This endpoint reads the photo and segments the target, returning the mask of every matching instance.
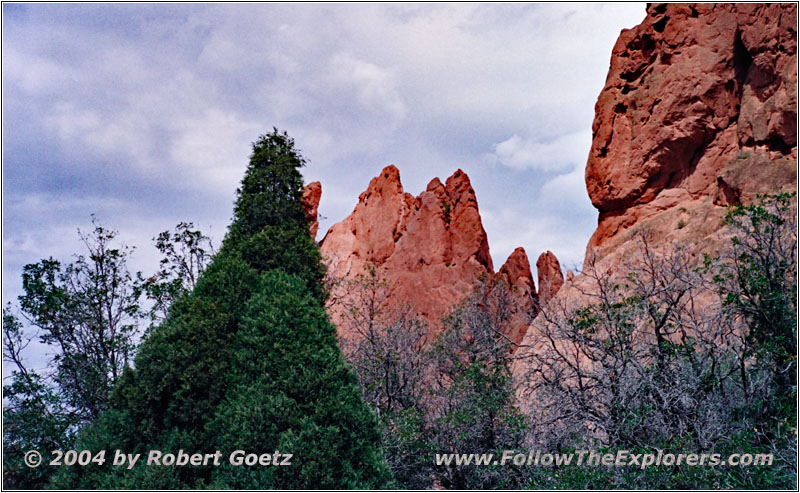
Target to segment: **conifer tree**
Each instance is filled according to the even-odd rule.
[[[189,294],[176,300],[163,324],[155,328],[141,346],[133,369],[128,369],[113,394],[110,409],[80,435],[80,448],[145,454],[150,450],[177,453],[180,448],[189,454],[221,452],[221,466],[145,467],[143,458],[131,470],[106,464],[62,469],[55,486],[74,488],[217,488],[222,489],[381,488],[390,484],[391,477],[379,445],[380,436],[375,417],[362,400],[357,382],[336,345],[335,331],[324,310],[323,270],[318,249],[309,234],[301,201],[303,160],[288,135],[275,130],[254,142],[250,163],[237,194],[233,220],[221,248]],[[293,454],[290,466],[234,466],[226,463],[230,453],[236,449],[249,452]]]

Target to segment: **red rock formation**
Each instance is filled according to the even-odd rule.
[[[757,194],[796,190],[797,170],[796,114],[797,74],[797,8],[795,4],[648,4],[645,20],[633,29],[623,30],[612,52],[609,74],[596,104],[592,145],[586,169],[586,186],[593,204],[599,211],[598,227],[588,243],[584,271],[591,266],[601,276],[624,276],[624,260],[640,248],[636,234],[647,233],[650,248],[657,254],[678,245],[686,251],[690,262],[700,263],[702,255],[730,245],[722,220],[727,205],[751,202]],[[584,293],[594,288],[590,276],[577,273],[556,293],[557,308],[568,311],[591,302]],[[524,353],[512,368],[523,408],[531,403],[525,389],[529,377]],[[522,347],[532,352],[544,317],[538,317],[527,331]]]
[[[542,305],[546,304],[559,290],[564,283],[564,279],[558,259],[552,252],[548,250],[540,255],[536,263],[539,291],[539,300]]]
[[[310,183],[303,188],[302,201],[306,214],[307,219],[309,223],[309,227],[312,238],[315,238],[318,230],[318,209],[322,191],[321,183],[318,181]]]
[[[644,22],[630,30],[623,30],[614,48],[606,84],[597,101],[592,146],[586,170],[586,182],[591,201],[600,212],[599,223],[586,252],[601,257],[627,239],[623,233],[646,221],[661,230],[673,229],[680,219],[664,212],[682,208],[689,219],[702,230],[691,233],[696,238],[717,230],[724,205],[752,199],[754,195],[796,181],[796,4],[650,4]],[[662,218],[654,222],[649,220],[660,214]]]
[[[443,185],[438,178],[433,179],[419,196],[415,197],[403,191],[398,169],[389,165],[375,178],[361,195],[354,210],[347,218],[330,229],[319,245],[333,279],[351,278],[363,274],[368,266],[374,266],[380,278],[386,280],[390,288],[389,301],[396,305],[409,304],[435,331],[444,315],[456,304],[470,294],[481,276],[491,281],[494,274],[486,233],[482,225],[474,190],[466,174],[458,169]],[[525,250],[517,249],[501,271],[501,276],[509,282],[517,296],[535,296],[535,290]],[[332,305],[330,314],[342,334],[349,335],[339,307]],[[528,320],[520,315],[512,337],[520,341]],[[337,298],[347,297],[344,292],[334,294]]]
[[[537,291],[533,281],[530,264],[525,251],[522,247],[518,247],[512,253],[494,278],[498,281],[503,282],[508,286],[514,301],[509,329],[505,335],[517,345],[521,342],[530,323],[537,312]]]
[[[532,279],[532,274],[529,261],[524,248],[518,247],[512,253],[497,274],[497,278],[506,282],[508,286],[517,291],[523,293],[532,297],[536,297],[536,288]]]

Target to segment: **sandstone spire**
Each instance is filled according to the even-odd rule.
[[[309,223],[309,227],[312,238],[315,238],[317,233],[319,224],[318,219],[318,209],[322,191],[321,183],[318,181],[314,181],[304,187],[302,195],[302,202],[306,213],[306,217]]]
[[[494,274],[487,236],[482,224],[475,192],[466,173],[459,169],[443,183],[437,178],[432,179],[426,189],[416,197],[404,192],[398,169],[392,165],[383,169],[379,175],[372,179],[350,215],[330,229],[319,245],[332,277],[340,279],[352,279],[363,273],[368,266],[374,267],[378,275],[388,283],[390,293],[386,303],[396,305],[408,304],[436,331],[442,319],[455,305],[471,293],[479,279],[493,280]],[[536,293],[527,258],[523,249],[517,249],[505,265],[500,276],[509,283],[515,296],[526,299],[524,307],[534,310],[530,300]],[[330,314],[341,333],[349,336],[342,308],[332,305]],[[530,317],[520,314],[513,330],[513,340],[520,341]],[[348,293],[338,292],[334,295],[345,299]]]
[[[564,279],[558,259],[550,250],[542,253],[536,262],[539,292],[539,300],[542,305],[546,304],[558,291],[564,283]]]

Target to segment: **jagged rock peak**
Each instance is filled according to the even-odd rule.
[[[308,184],[303,188],[302,195],[302,201],[306,216],[309,223],[309,228],[312,238],[315,238],[317,233],[319,224],[318,219],[318,209],[322,192],[321,182],[315,181]]]
[[[512,253],[500,269],[498,275],[506,280],[509,286],[532,296],[536,296],[536,289],[533,280],[530,263],[524,248],[518,247]]]
[[[548,250],[540,255],[536,263],[539,293],[539,301],[541,305],[546,304],[559,290],[564,283],[564,279],[560,264],[557,258],[552,252]]]
[[[364,202],[374,195],[384,196],[389,195],[403,195],[403,189],[400,177],[400,173],[397,167],[393,165],[388,165],[378,175],[371,180],[367,188],[359,197],[359,202]]]
[[[332,276],[342,278],[352,278],[363,273],[367,266],[377,267],[378,273],[391,287],[390,301],[396,305],[409,304],[434,327],[439,326],[443,315],[472,292],[478,279],[485,276],[491,279],[494,275],[487,236],[482,224],[475,192],[466,173],[459,169],[443,182],[438,177],[431,180],[425,190],[415,197],[403,191],[399,170],[394,166],[387,166],[369,184],[350,215],[330,229],[319,246]],[[522,288],[528,298],[536,293],[527,258],[522,250],[513,254],[506,271],[509,283]],[[332,316],[341,332],[348,333],[344,321],[347,315],[332,307]]]
[[[510,320],[505,335],[516,344],[521,343],[531,321],[537,315],[538,305],[536,288],[533,280],[530,263],[526,253],[522,247],[518,247],[511,254],[496,275],[496,280],[504,283],[510,290],[512,303]]]

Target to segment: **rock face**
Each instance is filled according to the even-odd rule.
[[[717,230],[724,205],[750,200],[755,196],[796,180],[796,101],[797,81],[796,58],[796,6],[792,4],[649,4],[645,20],[633,29],[623,30],[613,50],[608,78],[596,104],[592,146],[586,170],[586,183],[589,196],[600,213],[598,227],[590,241],[586,254],[601,257],[627,239],[624,233],[634,226],[661,214],[661,228],[674,230],[678,223],[702,229],[691,234],[698,238]]]
[[[442,317],[456,304],[470,294],[482,276],[489,282],[500,278],[507,284],[523,308],[516,313],[508,336],[519,343],[535,308],[536,291],[527,257],[523,248],[515,250],[498,274],[494,274],[487,236],[482,224],[475,193],[466,174],[459,169],[443,183],[435,177],[417,198],[403,191],[398,168],[389,165],[369,183],[351,214],[330,229],[319,246],[333,278],[354,278],[372,266],[389,285],[388,302],[397,305],[408,303],[435,331]],[[344,336],[350,335],[339,308],[334,304],[331,309],[333,321]]]
[[[688,253],[687,262],[700,264],[703,252],[711,254],[731,244],[722,222],[727,205],[751,202],[757,194],[796,190],[797,171],[796,112],[797,70],[796,37],[797,9],[795,4],[648,4],[645,20],[633,29],[623,30],[612,52],[609,73],[595,108],[592,145],[585,174],[588,193],[599,213],[598,226],[587,247],[583,271],[611,277],[625,275],[625,261],[640,245],[636,235],[645,234],[656,256],[678,245]],[[591,302],[584,294],[593,287],[589,274],[568,275],[568,281],[553,298],[559,310],[570,310]],[[531,377],[522,353],[512,369],[523,409],[531,402],[525,388]],[[544,316],[533,321],[523,341],[523,348],[534,347]],[[540,282],[540,296],[546,298]]]
[[[505,335],[515,343],[520,343],[531,321],[537,312],[541,294],[537,295],[537,291],[533,281],[530,264],[526,252],[522,247],[518,247],[512,253],[495,276],[495,282],[503,282],[508,287],[514,302],[508,331]]]
[[[540,255],[536,263],[537,269],[539,292],[539,302],[543,305],[547,303],[559,290],[564,283],[564,277],[558,260],[552,252],[548,250]]]
[[[310,183],[304,187],[303,191],[302,200],[309,226],[311,237],[315,238],[319,227],[318,216],[318,209],[321,197],[322,189],[320,181],[316,181]]]

